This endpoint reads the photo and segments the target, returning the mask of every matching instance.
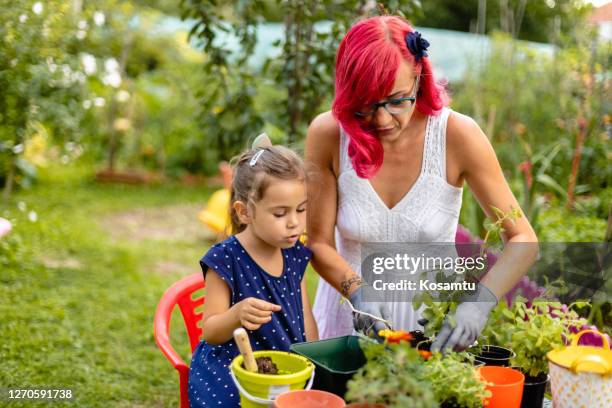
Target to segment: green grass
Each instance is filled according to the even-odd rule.
[[[185,221],[183,211],[175,229],[172,210],[187,205],[196,208],[203,203],[212,190],[177,184],[143,186],[101,185],[94,182],[90,167],[52,167],[42,175],[39,184],[30,190],[16,192],[9,202],[0,204],[0,215],[14,222],[14,231],[0,245],[0,328],[2,339],[0,343],[0,387],[31,388],[72,388],[76,401],[50,404],[55,407],[66,406],[106,407],[111,406],[176,406],[178,402],[178,375],[156,347],[153,335],[153,316],[158,301],[166,288],[181,277],[199,271],[198,260],[211,244],[196,218]],[[180,316],[175,309],[172,325],[172,342],[184,359],[189,362],[189,347]],[[145,221],[153,212],[155,225],[138,224],[131,231],[125,224],[142,213]],[[316,284],[316,275],[309,270],[308,283],[311,300]],[[45,405],[45,403],[10,403],[16,406]],[[37,221],[29,220],[30,211],[36,211]],[[170,209],[160,216],[159,209]]]

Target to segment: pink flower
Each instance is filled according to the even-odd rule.
[[[473,238],[471,234],[466,228],[461,225],[458,225],[457,227],[455,241],[458,244],[468,244],[473,242]]]

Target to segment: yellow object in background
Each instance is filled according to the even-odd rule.
[[[214,192],[206,204],[205,208],[198,213],[198,219],[206,226],[218,235],[219,241],[231,234],[231,222],[229,213],[230,199],[231,197],[229,189],[222,189]],[[300,241],[305,245],[307,236],[305,231],[304,234],[300,236]]]
[[[228,236],[231,232],[231,225],[229,213],[230,193],[228,189],[221,189],[213,193],[207,203],[205,208],[198,213],[198,219],[215,233],[218,234],[224,233]]]
[[[45,167],[48,163],[47,157],[49,146],[49,134],[47,128],[39,122],[35,122],[32,127],[34,131],[25,143],[23,156],[26,161],[37,167]]]
[[[575,334],[570,346],[548,352],[549,367],[553,407],[558,408],[597,407],[612,407],[612,351],[606,337],[594,330],[585,330]],[[578,345],[580,337],[587,333],[599,333],[602,337],[603,347],[586,346]]]
[[[571,345],[566,347],[548,352],[547,355],[549,361],[574,373],[586,372],[597,373],[603,375],[612,375],[612,351],[609,343],[606,337],[601,333],[595,330],[583,330],[575,335],[572,339]],[[578,343],[581,336],[588,333],[595,333],[600,335],[602,339],[602,347],[587,346],[579,345]]]

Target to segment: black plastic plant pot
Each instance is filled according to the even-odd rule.
[[[474,368],[478,368],[484,366],[486,362],[475,359],[474,358],[473,364]]]
[[[544,373],[534,377],[525,375],[525,380],[521,404],[521,408],[542,408],[546,388],[550,378],[548,374]]]
[[[432,340],[425,340],[416,344],[416,346],[417,350],[430,352],[431,350],[431,346],[433,342]]]
[[[510,349],[498,346],[490,345],[484,345],[479,353],[471,352],[475,357],[475,360],[483,362],[485,365],[498,366],[509,366],[509,360],[517,355]]]
[[[453,401],[449,401],[451,402],[443,402],[440,406],[440,408],[462,408]]]
[[[423,332],[419,330],[415,330],[408,333],[413,337],[410,341],[411,345],[411,347],[417,347],[419,343],[427,341],[430,341],[430,338],[426,337]],[[429,349],[426,350],[429,351]]]

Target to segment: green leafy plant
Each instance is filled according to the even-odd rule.
[[[489,323],[483,331],[481,337],[485,339],[488,344],[511,348],[516,354],[509,363],[514,366],[520,367],[525,374],[534,377],[548,372],[548,365],[546,355],[549,351],[565,345],[570,336],[572,327],[581,327],[586,324],[587,320],[580,317],[575,309],[585,307],[589,302],[576,302],[568,307],[558,302],[537,300],[533,304],[525,303],[523,299],[517,299],[510,308],[505,302],[500,302],[491,313]]]
[[[508,322],[513,321],[515,317],[512,309],[508,305],[505,300],[501,299],[495,308],[491,311],[488,322],[481,334],[482,341],[479,340],[479,344],[482,343],[504,347],[510,347],[511,340],[514,329]]]
[[[426,306],[422,313],[422,316],[427,322],[424,327],[424,333],[426,337],[433,338],[439,332],[446,318],[450,319],[452,325],[454,324],[453,317],[455,311],[458,304],[457,302],[440,302],[433,299],[432,295],[424,292],[414,304],[415,309],[421,308],[421,304]]]
[[[426,360],[406,340],[396,344],[385,343],[381,344],[371,341],[362,341],[362,347],[366,356],[367,362],[349,382],[346,397],[348,401],[367,403],[382,403],[390,407],[438,407],[439,405],[466,408],[477,408],[482,406],[482,400],[487,397],[486,384],[474,369],[472,357],[463,353],[449,353],[444,356],[440,353],[435,353]]]
[[[430,383],[436,400],[447,406],[466,408],[478,408],[482,407],[484,398],[490,396],[490,392],[486,390],[486,384],[474,367],[469,357],[462,353],[455,353],[451,352],[443,356],[441,353],[435,353],[424,363],[422,372],[424,380]]]
[[[384,403],[390,408],[412,407],[417,408],[432,408],[437,406],[430,384],[424,378],[422,359],[416,350],[406,342],[391,345],[378,343],[370,341],[363,341],[362,346],[367,362],[353,377],[347,384],[347,392],[345,398],[351,402],[374,403]]]
[[[577,313],[570,308],[564,308],[562,304],[557,302],[544,302],[536,303],[530,307],[521,302],[516,302],[513,309],[514,319],[508,322],[512,329],[511,347],[517,355],[511,361],[512,365],[520,367],[528,375],[534,377],[548,372],[548,365],[546,355],[549,351],[563,346],[571,334],[570,327],[575,326],[581,327],[587,321],[578,317]]]
[[[509,222],[514,224],[515,220],[522,217],[522,213],[520,209],[511,207],[509,211],[505,212],[495,206],[491,206],[496,218],[495,220],[485,219],[483,224],[486,232],[480,251],[482,255],[486,255],[487,249],[500,242],[501,242],[502,234],[505,232],[504,223]]]

